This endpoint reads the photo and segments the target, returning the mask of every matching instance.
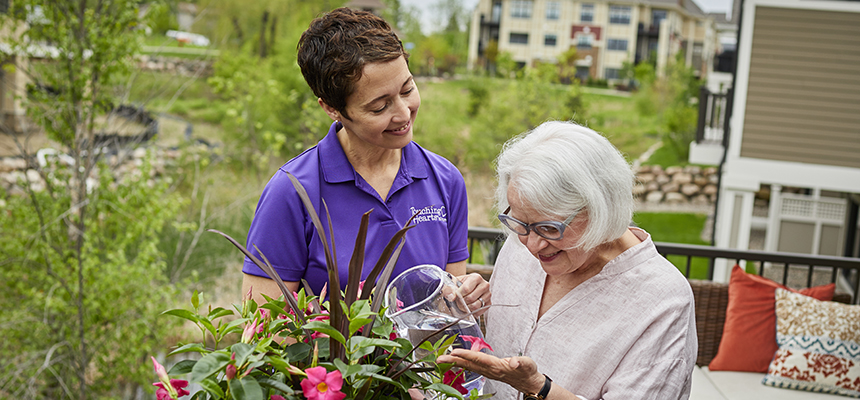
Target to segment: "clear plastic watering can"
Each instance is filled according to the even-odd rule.
[[[458,285],[450,274],[438,266],[426,264],[413,267],[399,275],[390,282],[385,292],[386,316],[393,321],[398,336],[408,339],[415,346],[428,336],[430,342],[434,343],[443,337],[457,335],[453,347],[458,348],[470,348],[471,344],[462,337],[467,336],[484,339],[480,327],[472,315],[461,294],[457,291]],[[482,375],[465,370],[465,387],[470,390],[475,389],[482,390],[485,379]],[[435,331],[459,319],[461,320],[441,333],[433,335]],[[415,354],[418,359],[423,358],[428,352],[417,349]],[[453,301],[445,297],[452,293],[456,295]],[[490,352],[485,348],[482,352]]]

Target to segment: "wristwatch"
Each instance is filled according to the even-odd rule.
[[[547,396],[551,388],[551,384],[552,380],[544,374],[545,378],[546,378],[544,384],[538,393],[535,394],[531,393],[524,393],[523,400],[544,400]]]

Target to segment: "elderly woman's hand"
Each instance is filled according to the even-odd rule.
[[[536,363],[530,357],[518,357],[500,358],[480,352],[461,349],[455,349],[450,354],[439,356],[436,363],[452,363],[459,367],[478,373],[488,378],[506,383],[522,393],[538,393],[545,382],[545,376],[538,372]]]
[[[489,284],[479,273],[471,273],[471,274],[454,277],[459,283],[458,291],[463,297],[470,310],[474,311],[487,305],[491,304],[491,295],[489,289]],[[474,314],[475,316],[479,316],[485,312],[485,309]],[[449,300],[453,300],[453,294],[449,294]]]

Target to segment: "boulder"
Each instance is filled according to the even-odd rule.
[[[657,191],[653,191],[647,194],[646,199],[645,199],[647,203],[657,204],[661,202],[662,201],[664,196],[663,192]]]
[[[676,192],[666,193],[664,202],[668,204],[683,204],[688,202],[687,197],[680,193]]]
[[[637,180],[642,183],[647,183],[655,180],[655,176],[653,174],[649,173],[642,173],[637,175]]]
[[[683,172],[683,167],[677,166],[670,166],[665,169],[665,173],[668,175],[674,175]]]
[[[692,175],[688,173],[684,172],[680,172],[673,175],[672,176],[672,181],[681,185],[687,184],[692,182],[693,180]]]
[[[660,184],[656,181],[650,181],[652,182],[648,182],[645,186],[647,192],[651,192],[660,190]]]
[[[702,193],[710,196],[711,195],[716,195],[717,191],[717,186],[713,184],[709,184],[705,186],[704,186],[701,191]]]
[[[680,191],[683,194],[688,197],[691,197],[699,193],[700,189],[701,188],[697,185],[692,183],[688,183],[681,186]]]
[[[699,194],[691,198],[690,202],[693,204],[698,205],[706,205],[710,204],[710,199],[707,195],[701,194]]]
[[[661,186],[661,190],[665,193],[678,192],[680,188],[679,184],[675,182],[669,182]]]

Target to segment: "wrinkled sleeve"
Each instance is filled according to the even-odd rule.
[[[661,400],[687,399],[690,393],[697,346],[693,305],[683,301],[682,297],[666,298],[663,302],[671,304],[651,323],[650,328],[643,333],[604,386],[602,400],[642,399]]]

